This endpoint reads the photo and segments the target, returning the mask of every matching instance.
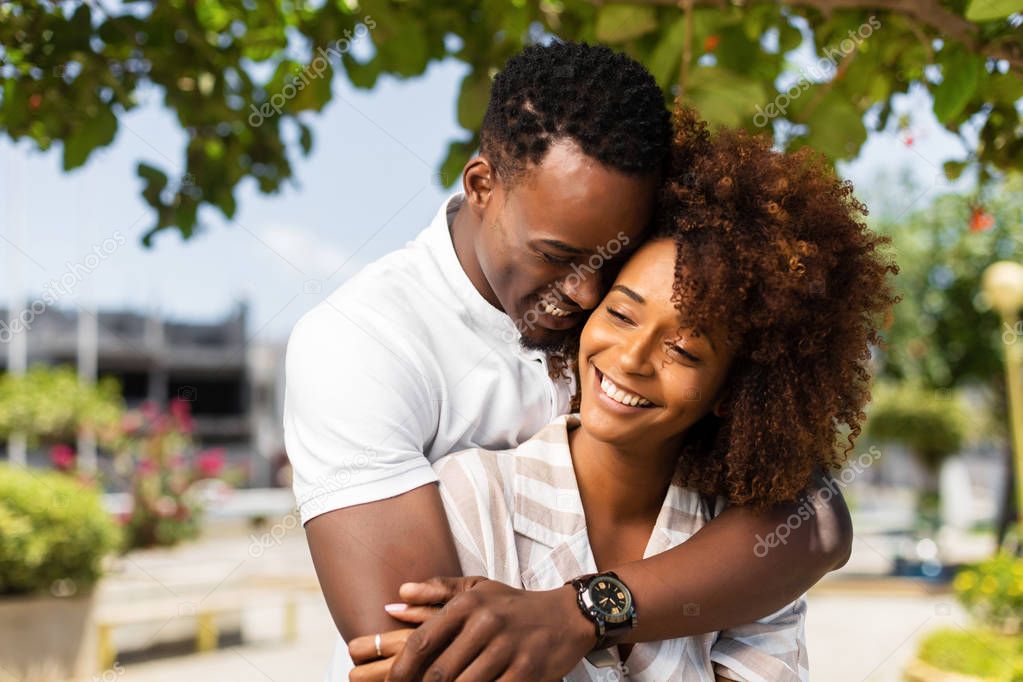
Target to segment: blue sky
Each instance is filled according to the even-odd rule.
[[[57,304],[70,307],[88,301],[102,308],[119,307],[158,311],[177,319],[214,319],[227,313],[238,299],[250,301],[250,336],[263,341],[283,340],[299,316],[365,264],[411,240],[428,222],[448,192],[433,177],[450,139],[461,134],[455,120],[455,98],[465,67],[454,60],[433,65],[423,77],[402,81],[383,77],[374,91],[355,91],[341,78],[334,80],[335,97],[323,113],[310,119],[316,138],[311,156],[294,160],[295,185],[276,195],[264,196],[248,181],[239,189],[237,218],[229,223],[213,210],[206,214],[207,230],[186,242],[170,230],[156,239],[154,249],[141,247],[140,238],[153,220],[139,196],[141,185],[134,168],[140,159],[180,174],[184,136],[168,112],[160,106],[160,92],[149,91],[143,105],[122,119],[114,144],[93,154],[86,166],[68,174],[61,173],[59,147],[41,154],[26,143],[0,139],[0,280],[0,305],[5,307],[15,291],[32,300],[49,282],[82,265],[97,246],[103,256]],[[897,101],[897,111],[913,112],[912,147],[904,144],[906,133],[893,130],[871,136],[857,161],[840,166],[840,172],[854,181],[863,200],[896,215],[922,205],[948,187],[939,177],[943,160],[962,157],[962,144],[934,122],[926,94],[914,93]],[[919,191],[904,193],[894,179],[908,172]]]

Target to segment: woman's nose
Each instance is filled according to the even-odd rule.
[[[645,376],[653,375],[653,363],[650,357],[650,348],[652,339],[642,334],[641,330],[636,330],[631,337],[622,345],[619,360],[619,364],[622,371],[627,373]]]

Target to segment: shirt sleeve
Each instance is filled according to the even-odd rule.
[[[313,517],[329,511],[395,496],[437,480],[423,450],[436,432],[438,403],[432,399],[429,381],[410,344],[393,328],[367,310],[327,300],[305,315],[294,328],[288,342],[285,365],[284,437],[286,449],[293,468],[293,487],[303,525]]]
[[[746,682],[803,682],[809,679],[808,660],[805,643],[805,619],[806,605],[805,596],[800,598],[767,617],[753,623],[722,630],[710,651],[715,673],[724,678]]]
[[[518,588],[522,585],[511,514],[498,453],[478,449],[459,452],[440,459],[433,465],[440,479],[440,493],[455,542],[463,574],[467,576],[480,575]]]

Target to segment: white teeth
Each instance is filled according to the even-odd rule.
[[[600,385],[605,394],[617,402],[630,406],[641,406],[645,407],[654,405],[650,401],[625,391],[616,386],[612,381],[603,375]]]
[[[545,312],[556,317],[565,317],[571,315],[571,312],[565,311],[557,307],[546,301],[541,300],[540,302],[542,307]]]

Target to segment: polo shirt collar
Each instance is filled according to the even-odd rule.
[[[454,193],[443,203],[426,230],[426,242],[437,260],[442,275],[462,304],[471,321],[472,328],[502,343],[518,346],[520,334],[510,317],[490,304],[478,291],[462,267],[455,252],[450,229],[450,223],[464,199],[463,193]]]

